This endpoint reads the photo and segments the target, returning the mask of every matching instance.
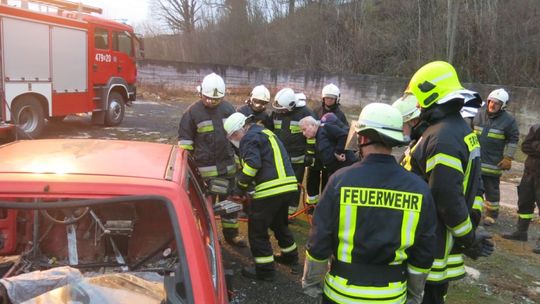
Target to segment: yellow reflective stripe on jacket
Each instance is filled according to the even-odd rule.
[[[475,133],[471,133],[464,137],[464,141],[466,144],[468,148],[468,151],[471,152],[476,149],[480,149],[480,144],[478,138]]]
[[[326,262],[328,261],[328,257],[327,259],[317,259],[310,255],[308,250],[306,250],[305,253],[308,260],[317,262],[321,263]]]
[[[206,167],[198,167],[199,172],[200,172],[202,177],[211,177],[218,176],[218,171],[217,166],[208,166]]]
[[[285,248],[281,248],[281,252],[285,253],[289,253],[292,252],[297,249],[297,247],[296,243],[294,243],[290,246]]]
[[[273,120],[274,125],[274,129],[279,130],[281,129],[282,125],[282,120]]]
[[[463,258],[461,254],[453,254],[448,256],[448,258],[444,260],[442,259],[435,259],[431,270],[428,276],[428,281],[436,282],[440,282],[445,280],[463,276],[465,273]]]
[[[324,292],[327,297],[338,303],[382,303],[386,304],[391,303],[405,303],[407,294],[407,282],[391,282],[386,286],[381,287],[365,286],[358,286],[349,284],[348,279],[343,278],[326,273],[325,281]]]
[[[250,166],[245,162],[243,164],[242,172],[246,175],[252,177],[253,177],[257,174],[258,170],[259,169],[253,168]]]
[[[522,214],[518,213],[519,218],[524,219],[531,219],[535,216],[534,215],[533,213],[527,214]]]
[[[401,166],[405,168],[407,171],[411,171],[412,170],[412,166],[411,162],[412,158],[412,154],[416,149],[418,147],[419,141],[411,148],[409,147],[405,150],[404,155],[404,157],[401,163]]]
[[[487,135],[490,139],[491,138],[502,140],[506,140],[504,139],[506,138],[504,134],[500,134],[494,133],[489,132]]]
[[[470,133],[469,135],[465,136],[464,140],[467,145],[469,152],[469,156],[465,173],[463,181],[463,194],[465,195],[467,191],[470,184],[469,180],[473,162],[475,158],[479,158],[481,156],[480,147],[479,141],[474,133]]]
[[[304,163],[305,155],[299,155],[301,156],[291,157],[291,163],[296,164]]]
[[[481,172],[484,173],[499,175],[503,174],[502,173],[502,170],[498,167],[497,166],[484,163],[482,163],[481,166]]]
[[[432,170],[438,165],[444,165],[448,167],[452,168],[458,171],[463,174],[463,170],[461,162],[458,158],[452,156],[444,153],[438,153],[427,160],[426,167],[426,173],[430,172]]]
[[[298,187],[296,181],[294,184],[286,185],[269,189],[260,191],[256,191],[254,195],[253,196],[254,199],[258,199],[276,195],[288,192],[293,192],[298,190]]]
[[[302,131],[300,126],[299,125],[299,121],[290,121],[290,125],[289,127],[291,134],[301,133]]]
[[[448,228],[452,233],[454,237],[461,237],[471,232],[473,227],[469,217],[467,217],[467,219],[462,222],[454,227],[448,227]]]
[[[193,150],[193,143],[195,143],[191,140],[179,140],[178,143],[179,147],[186,150]]]
[[[431,268],[422,268],[414,266],[410,264],[408,264],[407,267],[408,272],[412,274],[428,274]]]
[[[274,260],[273,255],[269,256],[259,257],[254,257],[255,263],[258,264],[263,264],[272,263]]]
[[[409,211],[404,211],[402,220],[401,229],[401,242],[400,246],[396,251],[394,260],[389,264],[394,265],[400,265],[406,260],[408,256],[405,250],[413,245],[415,240],[416,230],[418,225],[420,214],[419,212]]]
[[[225,228],[239,228],[239,223],[237,222],[233,222],[229,223],[224,221],[223,220],[222,218],[222,227]]]
[[[265,129],[261,131],[266,135],[267,135],[268,139],[270,142],[274,157],[274,164],[277,171],[278,178],[280,179],[286,177],[285,168],[283,162],[283,158],[278,144],[276,140],[276,135],[270,131]]]
[[[344,262],[351,263],[352,261],[352,256],[351,254],[354,247],[354,238],[356,226],[357,212],[358,208],[356,206],[349,204],[340,204],[339,219],[338,238],[337,259]]]
[[[293,183],[296,185],[297,182],[295,176],[291,176],[281,179],[276,179],[256,185],[255,190],[256,191],[262,191],[267,189],[276,187],[281,185]]]
[[[203,121],[197,124],[197,132],[200,133],[212,132],[214,130],[213,123],[211,120],[205,120],[207,121]]]
[[[316,138],[314,137],[312,138],[307,138],[306,141],[307,144],[314,145],[316,144]]]
[[[474,201],[473,206],[472,208],[481,212],[482,212],[483,208],[483,198],[480,196],[475,196],[475,200]]]

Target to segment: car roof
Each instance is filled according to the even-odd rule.
[[[164,179],[169,165],[169,161],[174,146],[165,144],[132,141],[85,139],[47,139],[43,140],[31,140],[19,141],[9,144],[0,147],[0,173],[42,173],[65,174],[97,175],[134,177],[158,179]]]

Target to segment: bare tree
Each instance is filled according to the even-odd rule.
[[[194,33],[196,24],[199,21],[198,12],[201,6],[197,0],[157,0],[160,8],[160,14],[171,28],[174,31],[191,34],[190,33]]]

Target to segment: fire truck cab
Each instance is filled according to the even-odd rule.
[[[113,126],[122,123],[126,106],[136,99],[136,37],[132,28],[128,25],[94,16],[89,13],[101,13],[101,9],[79,3],[55,0],[17,1],[1,0],[0,5],[0,66],[1,80],[0,89],[1,103],[0,110],[2,122],[11,122],[29,138],[37,138],[41,133],[45,125],[45,119],[52,121],[60,121],[70,114],[92,112],[92,122]],[[1,128],[9,129],[9,124],[4,123]],[[21,7],[15,7],[13,2],[22,3]]]

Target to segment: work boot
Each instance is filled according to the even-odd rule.
[[[490,226],[496,223],[496,221],[498,217],[498,210],[488,210],[490,209],[486,210],[484,220],[483,222],[484,226]]]
[[[532,251],[534,252],[532,253],[540,254],[540,238],[539,238],[536,244],[536,249],[535,247]]]
[[[299,271],[300,267],[298,259],[298,255],[296,251],[295,250],[294,254],[283,254],[274,255],[274,261],[278,263],[289,267],[292,274],[298,274],[300,270]]]
[[[247,247],[247,243],[245,239],[242,237],[238,235],[237,235],[233,237],[225,237],[225,241],[229,244],[233,246],[235,246],[241,248]]]
[[[526,219],[518,218],[517,229],[517,230],[512,233],[508,234],[503,234],[502,237],[506,239],[520,241],[526,242],[528,239],[528,228],[531,220],[530,219]]]
[[[241,272],[243,276],[252,279],[260,280],[261,281],[273,282],[275,279],[275,272],[274,270],[268,271],[259,271],[254,267],[243,267],[242,271]]]

